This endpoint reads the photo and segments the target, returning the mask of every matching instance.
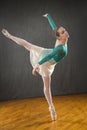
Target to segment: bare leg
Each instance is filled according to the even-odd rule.
[[[51,115],[52,120],[56,120],[56,116],[57,118],[54,106],[52,101],[51,88],[51,76],[47,76],[49,77],[42,77],[44,85],[44,91],[45,97],[47,101],[49,106],[49,110]]]
[[[39,52],[41,48],[42,51],[42,48],[38,46],[32,44],[21,38],[17,37],[14,36],[10,34],[7,30],[3,29],[2,32],[6,37],[12,40],[18,44],[24,47],[29,51],[31,50],[38,51]]]

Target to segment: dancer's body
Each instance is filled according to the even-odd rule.
[[[24,47],[29,51],[30,51],[30,57],[31,63],[33,67],[32,74],[35,76],[37,71],[41,76],[43,80],[44,86],[44,93],[49,106],[49,108],[51,115],[52,120],[56,120],[56,114],[54,106],[52,101],[51,88],[51,76],[54,70],[55,66],[60,60],[64,58],[64,57],[67,53],[67,41],[69,37],[68,32],[64,29],[66,28],[61,27],[58,29],[56,29],[56,37],[57,39],[55,45],[53,49],[48,49],[37,46],[30,43],[25,40],[14,36],[10,34],[7,30],[3,29],[2,32],[6,37],[12,40],[18,44]]]

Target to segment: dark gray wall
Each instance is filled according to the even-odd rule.
[[[68,31],[70,35],[70,38],[68,44],[68,56],[56,66],[54,73],[52,76],[52,94],[55,95],[60,95],[78,93],[83,93],[87,92],[87,37],[87,26],[86,28],[87,20],[87,8],[86,3],[80,2],[76,2],[73,0],[65,0],[61,1],[55,0],[38,0],[34,1],[30,0],[4,0],[0,2],[0,100],[6,100],[10,99],[21,98],[34,97],[43,96],[43,84],[40,76],[38,75],[35,77],[31,75],[32,69],[29,59],[29,53],[27,50],[20,46],[16,44],[12,41],[8,39],[1,34],[1,30],[2,28],[6,28],[9,32],[16,36],[23,38],[28,41],[32,42],[32,43],[43,47],[47,47],[49,48],[54,46],[55,40],[54,34],[53,34],[49,24],[48,23],[46,19],[41,16],[46,13],[48,13],[47,12],[51,14],[57,26],[64,26]]]

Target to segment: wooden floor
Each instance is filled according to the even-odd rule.
[[[55,121],[51,121],[47,103],[45,99],[46,98],[37,98],[25,99],[9,101],[0,102],[0,130],[87,130],[87,94],[79,94],[81,95],[77,95],[59,96],[53,97],[53,101],[57,112],[58,119]]]

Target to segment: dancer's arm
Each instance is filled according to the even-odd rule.
[[[38,73],[40,65],[48,61],[52,58],[58,53],[59,47],[58,46],[54,48],[52,52],[39,61],[38,64],[36,64],[32,71],[32,74],[35,75],[36,75],[36,70]]]
[[[47,18],[50,25],[53,31],[54,31],[58,28],[57,27],[53,19],[49,13],[48,13],[44,15],[43,16]]]
[[[39,61],[38,64],[40,65],[48,61],[56,55],[60,49],[60,47],[59,46],[55,47],[52,51],[53,52],[51,52],[46,56]]]
[[[10,34],[7,30],[3,29],[2,30],[3,35],[4,35],[8,38],[12,40],[18,44],[24,47],[29,50],[31,47],[29,43],[30,42],[28,42],[25,40],[21,38],[17,37],[14,36]]]

